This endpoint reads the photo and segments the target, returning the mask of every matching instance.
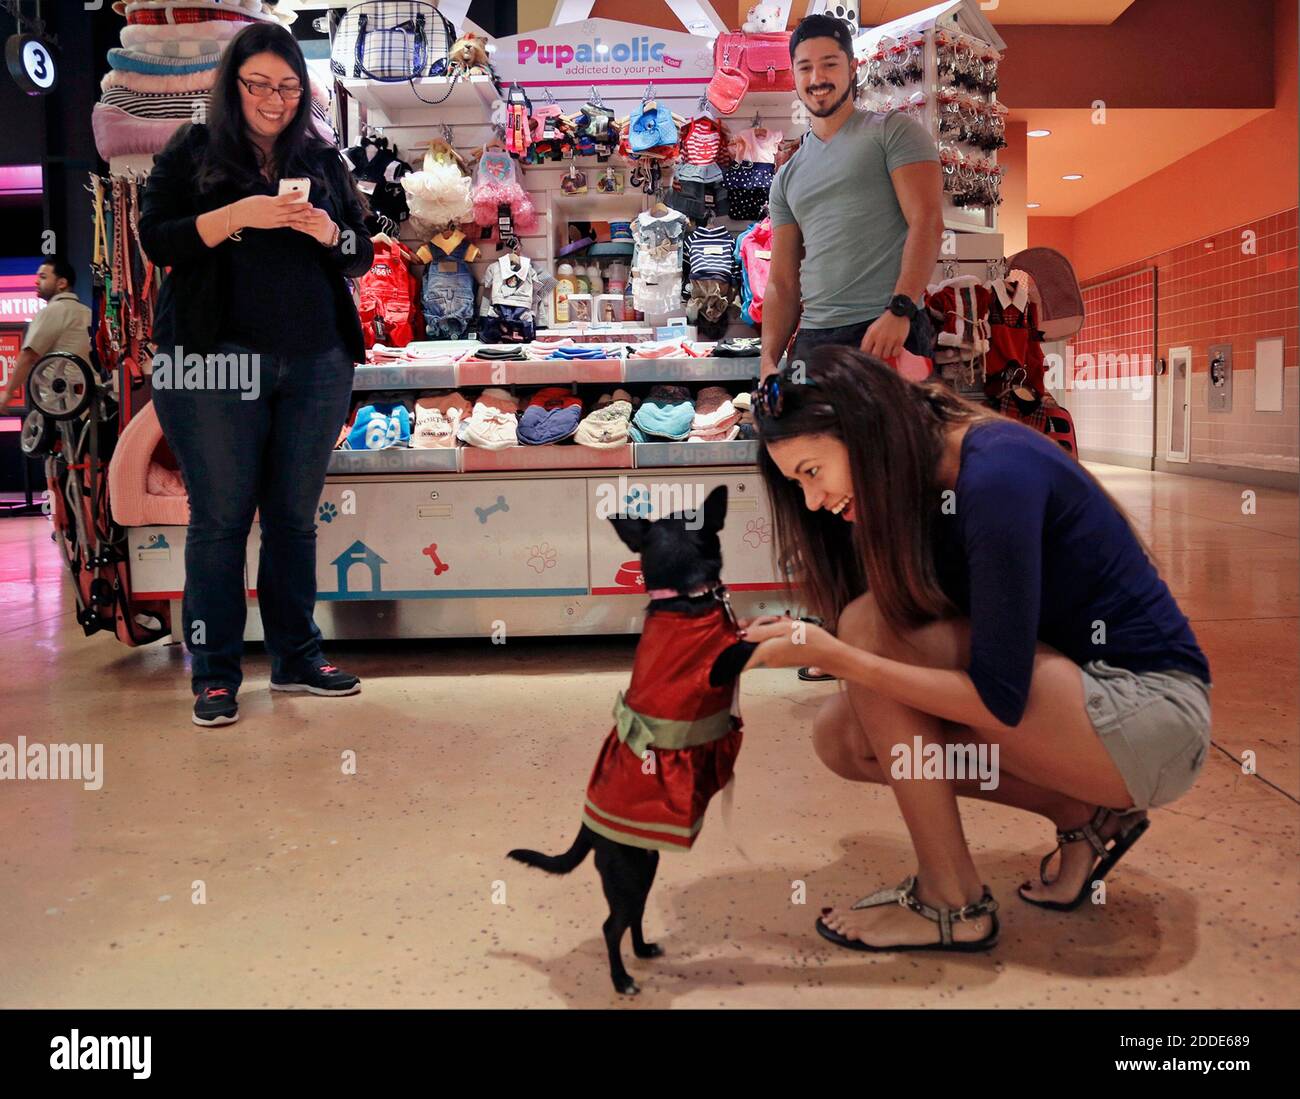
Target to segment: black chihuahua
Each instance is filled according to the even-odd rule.
[[[727,508],[727,490],[724,485],[709,493],[701,512],[672,514],[655,521],[617,516],[610,519],[623,542],[641,556],[642,572],[650,599],[628,691],[618,697],[614,710],[615,724],[604,743],[589,782],[580,830],[570,850],[556,857],[525,849],[510,850],[508,857],[552,873],[568,874],[592,851],[611,913],[603,926],[613,983],[618,993],[635,994],[640,990],[621,962],[621,940],[629,928],[637,958],[659,957],[660,946],[645,941],[641,921],[662,850],[689,850],[698,834],[709,799],[730,781],[742,734],[736,699],[739,675],[757,646],[741,639],[722,580],[720,538]]]

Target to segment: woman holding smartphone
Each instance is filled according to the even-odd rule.
[[[142,203],[140,233],[145,252],[157,266],[171,268],[161,287],[155,324],[154,405],[188,489],[191,514],[185,553],[184,633],[192,658],[193,722],[206,726],[235,722],[246,611],[244,580],[245,545],[255,511],[260,514],[261,548],[256,587],[271,666],[271,688],[341,696],[359,691],[359,680],[326,661],[313,615],[316,596],[316,513],[332,448],[349,409],[354,363],[365,358],[361,326],[344,278],[368,271],[374,251],[364,225],[365,207],[339,154],[312,130],[308,71],[300,47],[284,27],[258,23],[236,34],[224,52],[206,123],[184,126],[155,160]],[[184,369],[202,355],[207,370]]]

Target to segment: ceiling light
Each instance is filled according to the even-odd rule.
[[[1082,174],[1076,173],[1072,173],[1070,174],[1066,174],[1061,177],[1063,180],[1072,181],[1080,180],[1084,178]]]
[[[1040,129],[1027,130],[1027,136],[1033,138],[1040,138],[1050,136],[1052,131],[1048,129]]]
[[[1026,204],[1028,209],[1035,209],[1040,208],[1041,204],[1036,202],[1031,202]]]

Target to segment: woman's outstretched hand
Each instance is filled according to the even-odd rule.
[[[787,617],[764,616],[739,622],[743,640],[759,643],[743,671],[747,671],[758,667],[779,668],[794,668],[813,665],[830,672],[841,643],[822,627]]]

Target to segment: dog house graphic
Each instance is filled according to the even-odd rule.
[[[355,565],[362,564],[370,570],[370,593],[382,593],[381,566],[388,563],[380,555],[358,539],[330,563],[337,569],[337,592],[341,595],[353,593],[348,585],[349,570]]]

